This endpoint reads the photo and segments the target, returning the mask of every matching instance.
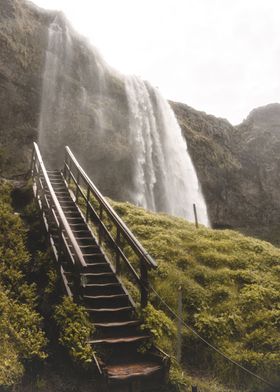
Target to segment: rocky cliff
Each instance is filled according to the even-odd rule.
[[[211,221],[214,228],[226,227],[237,228],[243,231],[277,243],[280,232],[280,184],[279,169],[280,161],[279,154],[280,132],[280,104],[275,103],[255,109],[248,116],[239,126],[234,127],[226,120],[217,118],[195,110],[184,104],[171,102],[172,106],[176,114],[186,139],[198,173],[206,199]]]
[[[72,49],[70,65],[57,70],[57,85],[62,86],[67,79],[68,87],[67,94],[69,106],[59,108],[64,120],[62,129],[50,143],[57,147],[51,159],[56,165],[60,161],[63,144],[70,144],[89,173],[94,166],[102,167],[109,174],[105,177],[94,172],[94,179],[106,195],[127,200],[124,190],[131,175],[129,163],[131,153],[123,132],[123,126],[127,113],[127,105],[122,77],[108,67],[106,72],[100,73],[100,66],[103,61],[88,43],[74,33],[61,13],[43,11],[30,3],[19,0],[0,0],[0,100],[0,176],[7,178],[20,175],[28,170],[32,141],[37,139],[40,126],[41,99],[43,92],[43,81],[47,52],[54,53],[55,48],[49,48],[49,28],[55,19],[64,40],[70,40]],[[214,227],[232,227],[273,241],[277,240],[280,218],[280,202],[278,196],[280,192],[279,166],[280,120],[280,104],[275,104],[253,110],[248,117],[241,125],[234,127],[227,121],[195,110],[183,104],[170,102],[178,119],[187,142],[207,203],[211,222]],[[55,124],[60,125],[61,117],[57,116],[58,108],[49,106],[45,117],[55,116]],[[90,127],[98,130],[91,139],[85,138],[85,130]],[[106,144],[102,140],[104,129],[109,136]],[[85,80],[88,74],[94,75],[90,84]],[[83,111],[75,109],[83,103]],[[110,162],[105,158],[110,153]],[[69,53],[60,54],[69,57]],[[83,86],[87,88],[86,96]]]

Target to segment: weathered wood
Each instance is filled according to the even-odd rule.
[[[196,204],[193,204],[193,208],[194,212],[195,222],[196,228],[198,228],[198,220],[197,213]]]

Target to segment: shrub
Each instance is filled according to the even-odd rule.
[[[64,296],[61,303],[55,306],[54,313],[54,318],[59,330],[59,343],[69,352],[70,356],[74,361],[83,365],[89,365],[93,360],[94,352],[91,346],[88,342],[89,339],[94,332],[94,325],[89,321],[88,316],[84,308],[74,303],[70,297]]]

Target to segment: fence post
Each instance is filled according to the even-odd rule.
[[[180,363],[181,361],[182,343],[182,288],[180,285],[178,292],[178,314],[177,333],[177,362]]]
[[[193,204],[193,208],[194,212],[195,222],[196,228],[198,228],[198,219],[197,215],[196,204]]]
[[[148,300],[148,272],[146,264],[144,260],[142,259],[141,258],[140,265],[140,271],[141,289],[141,308],[145,308],[147,306]]]

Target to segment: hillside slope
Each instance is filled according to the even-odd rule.
[[[127,203],[113,203],[113,206],[159,264],[159,268],[153,275],[153,285],[161,296],[173,310],[177,313],[178,287],[182,286],[183,296],[183,318],[208,341],[218,347],[238,362],[271,381],[280,383],[280,311],[279,307],[280,297],[280,250],[268,243],[250,238],[229,230],[213,230],[202,227],[196,229],[194,225],[180,219],[161,214],[149,213],[143,209],[135,207]],[[208,370],[219,377],[236,386],[248,383],[252,387],[253,379],[218,356],[188,330],[184,335],[183,352],[183,362],[188,366]],[[152,302],[166,311],[165,306],[152,294]],[[259,385],[257,390],[264,391],[265,385]],[[174,340],[173,348],[177,346]]]
[[[202,227],[198,229],[184,220],[161,214],[150,213],[127,203],[110,202],[158,263],[159,267],[151,276],[152,285],[171,308],[177,313],[178,287],[182,286],[183,298],[183,319],[203,337],[246,367],[273,382],[279,383],[280,365],[280,325],[279,294],[280,250],[268,243],[250,238],[229,230],[213,230]],[[56,266],[43,241],[41,224],[37,210],[31,202],[22,212],[25,224],[11,206],[10,187],[0,182],[0,253],[2,265],[0,269],[0,348],[0,387],[19,384],[22,392],[39,387],[43,391],[75,391],[82,385],[85,391],[91,390],[92,372],[84,372],[82,358],[89,359],[84,343],[86,338],[80,331],[87,333],[87,323],[80,309],[64,300],[60,302],[62,293]],[[183,347],[182,364],[186,371],[185,376],[173,361],[169,391],[185,390],[192,384],[198,384],[201,392],[219,392],[242,391],[247,385],[255,391],[265,391],[263,384],[254,385],[254,380],[219,357],[186,329],[183,335]],[[176,322],[156,295],[152,293],[150,299],[155,308],[149,307],[144,315],[148,328],[155,333],[156,343],[173,356],[176,352]],[[123,276],[124,281],[132,295],[135,289],[129,282],[129,276]],[[59,311],[60,325],[54,325],[54,312]],[[25,372],[24,368],[28,370],[28,377],[20,384]],[[229,391],[221,384],[229,384]],[[158,313],[159,308],[167,314]],[[220,386],[214,378],[220,380]]]

